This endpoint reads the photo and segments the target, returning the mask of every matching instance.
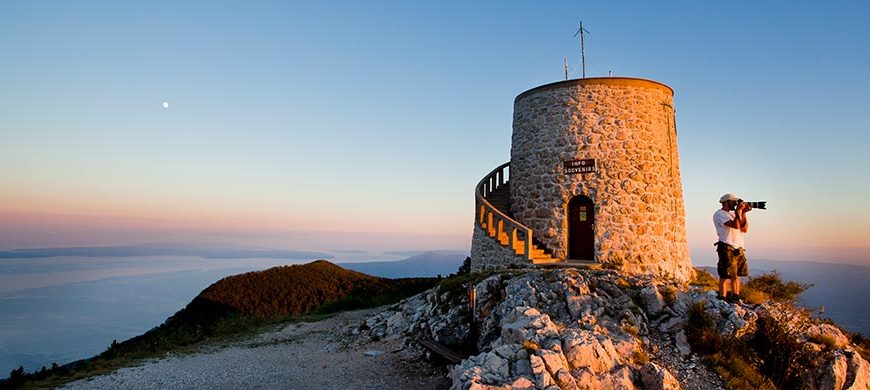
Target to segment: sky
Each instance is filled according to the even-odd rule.
[[[375,1],[247,2],[163,1],[129,2],[3,1],[0,10],[0,250],[40,247],[136,244],[144,242],[230,243],[302,250],[469,249],[473,223],[473,187],[488,171],[509,160],[513,99],[524,90],[563,79],[563,58],[571,63],[571,78],[580,78],[579,40],[573,36],[581,19],[586,29],[586,76],[646,77],[673,87],[689,242],[695,264],[713,264],[715,235],[710,218],[722,193],[733,192],[748,200],[768,200],[769,210],[752,211],[747,242],[749,257],[870,264],[870,152],[870,95],[870,3],[863,1],[813,2],[651,2]]]

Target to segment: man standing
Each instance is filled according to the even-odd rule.
[[[713,222],[719,239],[716,244],[718,257],[717,272],[720,279],[719,284],[719,298],[733,303],[739,302],[740,284],[739,276],[748,276],[748,267],[744,249],[744,235],[748,230],[748,221],[745,214],[751,210],[750,205],[744,202],[738,197],[730,192],[720,197],[721,208],[713,214]],[[729,296],[729,286],[731,291]]]

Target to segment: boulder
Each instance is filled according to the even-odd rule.
[[[848,366],[848,370],[846,378],[844,382],[843,390],[851,390],[870,389],[870,363],[863,359],[859,353],[851,348],[848,348],[843,351],[847,358]]]
[[[405,318],[403,312],[398,311],[388,318],[386,322],[386,334],[388,338],[396,338],[402,336],[405,330],[407,330],[409,325]]]
[[[475,285],[475,311],[474,315],[477,320],[487,317],[503,299],[503,292],[500,275],[494,275],[482,281]]]
[[[682,388],[679,383],[673,375],[666,369],[652,362],[649,362],[643,366],[640,372],[641,381],[645,390],[678,390]]]
[[[848,359],[841,353],[835,353],[833,357],[822,370],[821,374],[817,380],[817,385],[819,390],[842,390],[843,388],[848,370]]]
[[[527,341],[539,341],[548,337],[556,337],[558,334],[558,330],[547,315],[534,308],[528,307],[516,307],[504,317],[502,324],[502,330],[501,335],[505,343],[522,344]]]
[[[544,389],[558,385],[546,369],[545,364],[541,358],[536,355],[531,355],[529,357],[531,368],[535,378],[535,386],[539,389]]]
[[[591,332],[585,331],[579,332],[569,332],[563,339],[563,348],[567,362],[572,368],[587,368],[596,373],[605,372],[609,371],[619,363],[619,355],[613,345],[609,338],[603,338],[603,342]]]
[[[691,354],[691,349],[687,339],[686,333],[682,329],[675,334],[675,345],[679,353],[683,356],[687,356]]]
[[[635,390],[632,372],[627,366],[623,366],[613,370],[608,376],[608,380],[606,383],[610,386],[601,386],[602,389],[625,390]]]
[[[640,290],[640,295],[641,301],[647,313],[654,317],[658,316],[665,307],[665,302],[663,297],[659,292],[655,285],[649,285]]]
[[[830,340],[833,344],[833,348],[842,348],[850,344],[849,338],[838,328],[830,324],[823,323],[821,324],[815,324],[809,327],[805,332],[806,338],[812,341],[815,340]]]
[[[510,389],[519,390],[530,390],[535,389],[535,384],[532,380],[525,376],[520,376],[513,381],[510,385]]]

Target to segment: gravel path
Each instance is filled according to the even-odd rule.
[[[349,332],[381,309],[371,309],[343,313],[321,322],[291,324],[277,331],[263,333],[225,347],[208,347],[193,355],[171,355],[165,358],[146,362],[139,366],[120,369],[110,374],[70,383],[63,389],[236,389],[240,388],[275,389],[446,389],[450,385],[445,369],[434,367],[411,352],[402,349],[401,341],[393,340],[372,342],[361,340]],[[373,356],[368,356],[367,351],[376,351]]]

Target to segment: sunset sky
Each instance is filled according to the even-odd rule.
[[[469,249],[472,230],[474,184],[493,168],[509,160],[513,99],[527,89],[563,79],[563,57],[572,64],[571,78],[580,78],[579,39],[572,37],[581,18],[590,32],[586,40],[587,76],[641,77],[663,82],[674,89],[689,238],[695,263],[712,264],[715,235],[710,218],[722,193],[733,192],[748,200],[769,200],[769,210],[750,213],[749,257],[870,264],[870,22],[870,2],[581,2],[441,1],[437,2],[337,1],[286,2],[100,1],[2,1],[0,13],[0,250],[39,247],[133,244],[147,242],[227,243],[304,250]]]

